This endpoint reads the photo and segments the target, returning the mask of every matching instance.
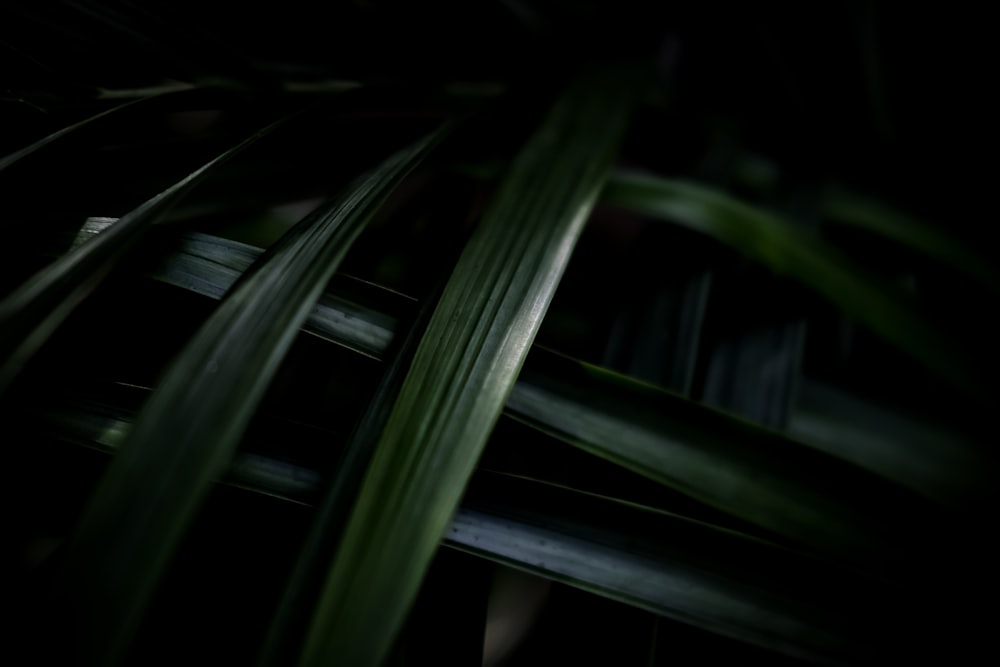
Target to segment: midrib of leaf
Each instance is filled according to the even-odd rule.
[[[138,418],[127,442],[115,459],[80,522],[60,581],[65,603],[80,604],[72,621],[77,624],[86,664],[114,664],[123,657],[136,626],[170,558],[213,481],[224,472],[256,406],[314,302],[355,239],[382,202],[440,138],[440,130],[397,153],[357,181],[341,197],[306,217],[254,263],[241,277],[174,363]],[[113,233],[121,222],[104,233]]]
[[[329,572],[303,654],[303,665],[378,665],[385,656],[406,615],[490,431],[500,413],[579,234],[602,185],[624,127],[634,84],[619,71],[600,71],[580,78],[567,89],[539,130],[520,152],[456,267],[428,327],[382,435],[339,550]]]

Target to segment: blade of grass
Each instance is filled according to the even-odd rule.
[[[253,412],[310,309],[356,237],[394,187],[417,165],[440,136],[439,130],[395,154],[360,179],[339,198],[313,212],[286,234],[245,273],[171,366],[161,384],[141,412],[125,446],[119,452],[80,521],[61,581],[62,604],[72,605],[72,619],[84,664],[115,664],[120,661],[165,568],[213,481],[224,472]],[[121,221],[83,247],[83,251],[123,226]]]
[[[603,193],[603,202],[682,225],[708,235],[766,265],[776,272],[798,280],[822,294],[847,313],[942,377],[977,396],[985,386],[975,373],[975,367],[952,341],[905,299],[904,294],[897,294],[875,276],[868,275],[834,248],[774,215],[747,205],[709,188],[694,184],[636,173],[618,172],[609,182]]]
[[[288,116],[258,131],[236,146],[226,151],[124,216],[91,241],[60,257],[37,273],[0,303],[0,393],[1,395],[23,366],[79,304],[96,289],[120,259],[167,210],[185,196],[217,168],[270,133],[290,118]]]
[[[566,90],[540,128],[519,153],[453,272],[383,432],[336,557],[331,566],[303,653],[302,665],[379,665],[397,634],[418,591],[420,583],[487,438],[500,412],[568,260],[575,242],[598,195],[625,126],[635,84],[620,71],[603,71],[583,76]]]

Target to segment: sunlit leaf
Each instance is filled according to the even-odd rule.
[[[562,95],[546,120],[517,156],[457,265],[428,327],[383,433],[327,580],[303,655],[302,665],[379,665],[402,624],[468,478],[507,397],[588,214],[599,193],[625,125],[634,83],[619,70],[583,76]]]

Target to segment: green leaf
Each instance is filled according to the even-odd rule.
[[[221,298],[261,253],[259,248],[234,241],[197,233],[184,235],[177,250],[162,261],[151,273],[154,278],[215,299]],[[389,345],[398,324],[391,311],[376,310],[361,303],[350,294],[341,292],[325,292],[318,300],[304,326],[305,331],[334,342],[367,356],[379,358]],[[378,288],[379,298],[383,300],[389,296],[397,296],[393,303],[402,299],[399,295]]]
[[[831,188],[825,194],[822,201],[823,213],[835,222],[861,228],[883,236],[913,249],[941,262],[963,273],[995,291],[1000,291],[1000,273],[974,250],[949,234],[939,229],[875,200],[838,188]]]
[[[720,510],[825,553],[881,573],[884,560],[890,554],[900,555],[904,545],[920,539],[926,516],[923,505],[888,482],[773,431],[658,388],[536,347],[508,401],[509,415],[580,448],[650,478]]]
[[[95,290],[123,256],[167,210],[185,196],[217,168],[268,134],[291,117],[287,117],[260,130],[236,146],[226,151],[125,215],[95,238],[60,257],[33,276],[0,303],[0,395],[25,364],[75,308]]]
[[[885,618],[900,618],[907,608],[895,589],[758,539],[653,509],[518,476],[480,471],[474,476],[465,499],[450,524],[442,544],[671,618],[796,657],[830,663],[870,656],[881,649],[899,650],[885,630]],[[322,482],[317,471],[262,456],[240,453],[229,470],[225,481],[253,491],[295,501],[314,495]],[[76,405],[47,410],[42,423],[48,435],[111,451],[121,445],[132,425],[127,414],[108,414],[106,409]]]
[[[379,665],[400,628],[427,568],[519,370],[568,260],[575,242],[600,191],[625,126],[634,84],[621,71],[602,71],[580,78],[564,92],[543,124],[518,155],[457,264],[427,330],[381,438],[336,557],[329,572],[303,654],[303,665]]]
[[[959,509],[974,509],[989,506],[995,483],[996,462],[993,449],[971,434],[937,422],[927,415],[904,413],[812,380],[805,380],[800,387],[795,408],[789,418],[788,431],[804,443],[872,471],[939,503]]]
[[[972,393],[980,391],[982,384],[960,346],[943,334],[935,324],[924,317],[905,298],[875,276],[867,274],[834,248],[774,215],[747,205],[704,186],[635,173],[619,172],[610,179],[602,198],[607,203],[682,225],[708,235],[782,274],[798,280],[822,294],[848,314],[946,379]]]
[[[23,159],[57,142],[67,136],[75,133],[112,115],[116,115],[123,111],[147,100],[154,99],[150,97],[144,97],[111,108],[56,131],[23,148],[0,159],[0,172]]]
[[[260,666],[292,664],[299,657],[310,617],[316,604],[328,565],[335,553],[356,496],[393,406],[396,401],[418,345],[434,311],[441,289],[440,284],[434,294],[421,304],[414,322],[390,350],[383,375],[373,396],[350,438],[327,490],[319,506],[307,539],[303,546],[257,662]]]
[[[636,505],[522,478],[478,473],[447,534],[448,545],[707,630],[793,656],[825,664],[856,664],[895,649],[912,611],[901,602],[906,597],[895,589],[758,539]]]
[[[794,419],[795,429],[810,437],[805,442],[696,403],[662,389],[534,347],[505,406],[505,412],[517,420],[748,521],[805,544],[857,560],[866,546],[883,542],[889,532],[878,522],[891,523],[895,512],[912,515],[912,510],[890,509],[880,497],[897,497],[865,474],[808,450],[816,447],[829,456],[852,463],[936,501],[960,507],[976,501],[983,488],[987,467],[976,447],[951,429],[939,430],[940,444],[926,442],[914,458],[912,447],[928,438],[892,437],[902,429],[900,422],[865,432],[856,414],[849,421],[825,419],[814,409]],[[391,314],[405,307],[392,293],[383,290],[372,308],[332,291],[323,295],[302,330],[381,359],[397,328],[397,320]],[[190,234],[154,273],[159,279],[217,298],[238,275],[222,273],[221,265],[238,265],[261,251],[231,241]],[[844,437],[833,437],[830,430],[835,424]],[[843,495],[843,488],[856,489],[853,494]]]
[[[394,187],[415,167],[441,135],[438,131],[393,155],[346,190],[342,196],[311,213],[268,250],[240,279],[173,364],[141,414],[85,512],[69,552],[62,582],[63,604],[76,605],[73,621],[80,633],[84,660],[89,664],[113,664],[122,659],[137,624],[167,564],[213,481],[225,471],[250,418],[304,319],[356,237]],[[80,249],[84,251],[121,227],[121,221]]]

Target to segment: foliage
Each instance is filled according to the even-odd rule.
[[[2,137],[0,175],[4,243],[0,247],[0,402],[10,442],[16,565],[8,571],[22,639],[46,661],[68,664],[159,664],[191,653],[229,664],[495,663],[490,649],[508,566],[554,583],[543,606],[523,601],[521,615],[538,619],[509,664],[599,656],[623,665],[742,659],[852,665],[976,651],[987,621],[966,601],[967,590],[993,591],[993,550],[981,526],[992,510],[997,458],[986,437],[997,398],[992,303],[1000,284],[992,246],[968,219],[981,205],[947,143],[919,130],[930,113],[905,84],[907,41],[872,2],[822,21],[805,16],[790,30],[766,8],[724,7],[725,28],[710,8],[655,9],[640,3],[511,0],[473,9],[449,3],[333,3],[324,10],[290,6],[230,25],[229,16],[168,3],[13,3],[2,9],[0,43],[11,79],[2,101],[19,131]],[[834,43],[835,69],[813,51]]]

